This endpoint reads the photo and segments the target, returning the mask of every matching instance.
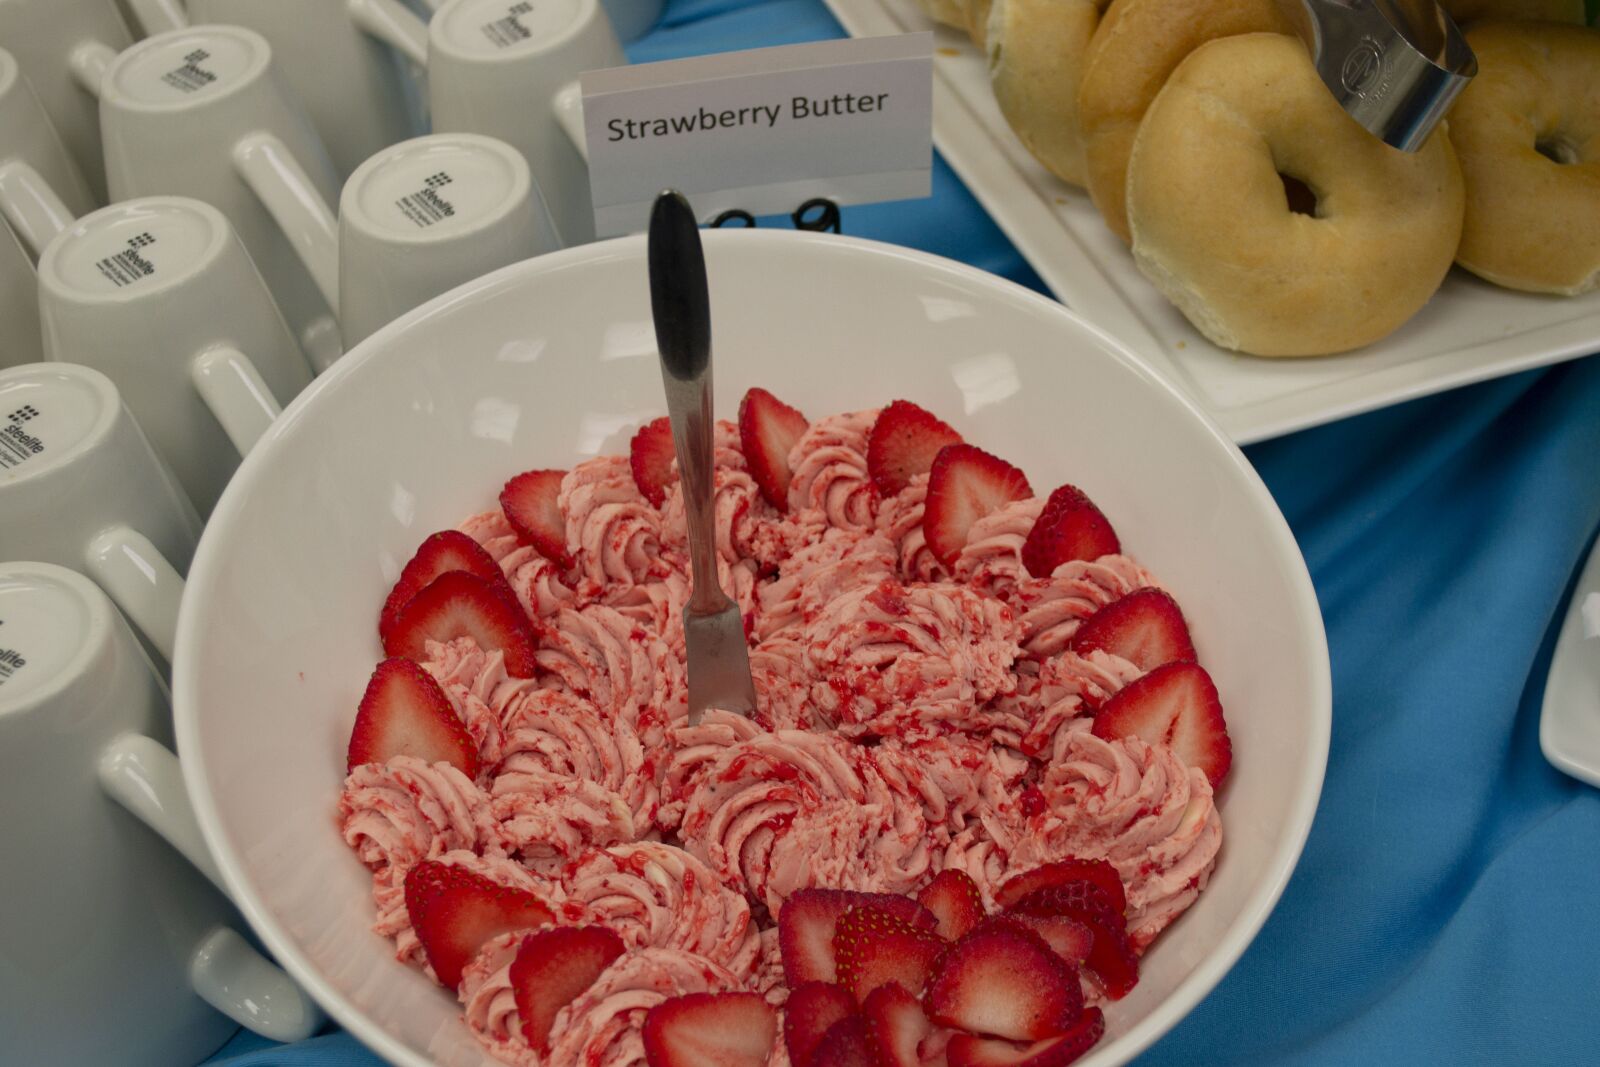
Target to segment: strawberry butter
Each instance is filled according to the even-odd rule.
[[[628,454],[516,475],[492,508],[426,540],[381,609],[384,655],[356,711],[337,823],[372,879],[376,932],[459,999],[467,1028],[500,1061],[525,1067],[667,1067],[684,1062],[774,1065],[1004,1063],[1065,1064],[1101,1037],[1099,1005],[1137,982],[1138,957],[1204,890],[1223,841],[1215,796],[1233,759],[1221,703],[1176,602],[1127,554],[1105,514],[1070,484],[1038,497],[1023,474],[911,402],[810,420],[768,392],[752,389],[734,422],[716,427],[715,510],[719,576],[744,613],[760,707],[753,719],[715,710],[688,726],[682,612],[690,591],[682,496],[665,419],[641,428]],[[971,993],[1001,973],[1031,976],[1014,997]]]

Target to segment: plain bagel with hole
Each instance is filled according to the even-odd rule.
[[[1140,270],[1210,340],[1221,347],[1264,356],[1320,355],[1348,351],[1384,337],[1412,317],[1434,293],[1450,267],[1461,233],[1465,198],[1461,171],[1443,126],[1415,154],[1395,150],[1371,136],[1333,101],[1297,37],[1259,33],[1213,40],[1197,49],[1178,67],[1145,114],[1133,147],[1128,174],[1128,205],[1133,255]],[[1315,216],[1291,211],[1283,177],[1303,181],[1316,196]]]
[[[1571,296],[1595,289],[1600,282],[1600,30],[1546,23],[1492,22],[1475,25],[1466,36],[1479,61],[1479,73],[1463,92],[1450,116],[1451,137],[1458,151],[1466,183],[1466,216],[1457,263],[1494,284],[1514,289]]]
[[[1059,179],[1080,187],[1085,184],[1084,144],[1079,130],[1078,101],[1084,61],[1099,23],[1104,0],[992,0],[984,36],[991,87],[1003,115],[1028,151]]]

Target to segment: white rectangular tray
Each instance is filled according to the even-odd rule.
[[[992,96],[983,59],[964,33],[937,26],[934,97],[934,138],[937,148],[1060,300],[1119,339],[1198,401],[1241,445],[1465,384],[1600,351],[1600,290],[1575,298],[1542,297],[1499,289],[1456,268],[1429,304],[1396,333],[1354,354],[1331,357],[1269,360],[1235,354],[1212,346],[1138,272],[1124,245],[1104,225],[1086,193],[1063,184],[1035,161],[1008,128]],[[847,31],[856,36],[914,32],[936,25],[910,0],[825,0]]]

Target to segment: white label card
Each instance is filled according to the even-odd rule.
[[[584,122],[597,234],[603,237],[645,230],[654,197],[666,187],[684,192],[703,220],[735,207],[757,215],[788,213],[812,197],[828,197],[843,205],[922,197],[931,194],[932,32],[849,39],[730,53],[589,72],[581,76]]]

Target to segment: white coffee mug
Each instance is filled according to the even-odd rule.
[[[403,313],[466,281],[525,258],[559,248],[559,243],[523,156],[504,142],[472,134],[435,134],[384,149],[357,169],[342,190],[339,216],[340,324],[347,349]]]
[[[47,113],[11,53],[0,47],[0,213],[36,257],[47,241],[73,218],[94,209],[95,202],[88,183],[63,144]]]
[[[168,466],[160,459],[110,379],[91,368],[53,361],[0,370],[0,515],[0,561],[35,560],[71,568],[90,576],[113,598],[153,649],[169,663],[179,604],[172,581],[157,581],[153,575],[186,571],[202,529],[201,520]]]
[[[46,358],[90,365],[110,377],[203,516],[208,515],[246,450],[263,433],[275,415],[311,381],[310,370],[245,249],[222,213],[208,204],[181,197],[145,197],[101,209],[71,225],[46,248],[39,261],[39,300]]]
[[[420,65],[426,61],[427,25],[399,0],[189,0],[189,11],[194,23],[233,23],[256,31],[270,42],[276,64],[294,90],[327,147],[340,179],[345,180],[364,159],[386,146],[424,132],[410,106],[406,58]]]
[[[0,0],[0,45],[12,53],[99,203],[106,202],[107,193],[95,89],[108,59],[132,43],[132,34],[113,0]]]
[[[170,751],[170,714],[166,691],[122,620],[94,584],[69,570],[40,562],[0,563],[0,809],[11,814],[0,828],[0,901],[0,930],[7,966],[0,969],[0,1028],[7,1060],[20,1065],[114,1063],[131,1067],[165,1067],[196,1062],[219,1046],[238,1023],[278,1040],[300,1040],[315,1031],[323,1015],[296,985],[233,930],[239,920],[224,896],[184,859],[216,878]],[[108,798],[108,793],[177,846],[170,849]]]
[[[429,96],[435,132],[476,132],[508,142],[524,155],[565,245],[589,242],[595,233],[587,167],[579,150],[557,117],[557,98],[582,72],[626,64],[618,38],[598,0],[449,0],[430,21]]]
[[[7,226],[0,222],[0,321],[4,326],[0,333],[0,369],[41,360],[43,352],[37,305],[37,281],[30,255]]]
[[[269,44],[256,32],[237,26],[198,26],[153,36],[117,56],[101,83],[101,119],[110,192],[115,200],[154,195],[184,195],[213,205],[228,218],[260,271],[296,337],[319,372],[337,358],[339,350],[333,307],[322,295],[336,280],[310,277],[296,246],[332,237],[331,205],[340,186],[323,144],[275,66]],[[305,233],[303,203],[322,205],[327,233]]]

